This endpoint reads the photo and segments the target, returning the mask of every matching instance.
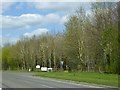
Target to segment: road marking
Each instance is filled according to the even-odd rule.
[[[63,82],[63,81],[50,80],[55,82],[66,83],[67,84],[77,85],[78,86],[81,85],[81,86],[91,87],[91,88],[100,88],[101,87],[91,86],[91,85],[76,84],[76,83],[72,83],[72,82]],[[44,78],[43,78],[44,79]],[[102,88],[102,87],[101,88]]]
[[[62,83],[75,85],[79,86],[82,85],[80,86],[85,86],[87,89],[87,87],[96,88],[103,88],[105,87],[95,86],[89,85],[79,84],[67,81],[66,82],[64,81],[59,81],[54,79],[54,80],[50,78],[37,77],[30,76],[28,77],[38,78],[44,80],[50,80],[56,82]]]
[[[45,87],[46,88],[55,88],[47,85],[46,85],[38,83],[40,85]],[[25,80],[27,81],[22,80],[23,82],[28,83],[32,83],[30,79],[30,81]],[[27,77],[28,77],[28,76],[27,75]],[[20,80],[20,79],[19,78],[19,80]]]
[[[53,88],[55,87],[47,86],[49,85],[39,84],[48,88]]]
[[[58,82],[58,83],[72,84],[72,85],[77,85],[77,86],[84,86],[85,88],[105,88],[104,86],[95,86],[94,84],[93,85],[84,85],[88,83],[83,83],[82,85],[81,83],[76,83],[73,81],[66,80],[66,81],[61,81],[59,79],[58,80],[53,78],[36,77],[34,76],[34,77],[33,76],[26,76],[32,78],[42,79],[42,80],[50,80],[54,82]],[[47,86],[47,85],[43,85],[43,86],[49,87],[49,88],[54,88],[55,87]],[[26,77],[25,75],[20,75]],[[42,84],[41,84],[42,85]]]

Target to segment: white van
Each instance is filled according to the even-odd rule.
[[[47,67],[41,67],[41,71],[43,71],[47,72]]]

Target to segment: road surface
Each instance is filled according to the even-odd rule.
[[[64,80],[53,79],[49,78],[38,77],[32,76],[32,73],[22,72],[3,72],[2,75],[2,88],[101,88],[101,87],[89,85],[78,84],[76,83]]]

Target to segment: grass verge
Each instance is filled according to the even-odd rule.
[[[46,77],[60,79],[66,80],[70,80],[79,82],[83,82],[96,84],[103,85],[111,86],[118,87],[118,75],[114,74],[102,74],[98,73],[84,72],[71,73],[61,72],[37,72],[32,75],[34,76]]]

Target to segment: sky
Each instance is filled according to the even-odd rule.
[[[84,6],[87,12],[89,13],[90,9],[90,5],[89,2],[84,3],[82,2],[2,2],[2,4],[0,8],[0,21],[1,19],[0,30],[3,32],[0,32],[0,38],[3,38],[1,39],[0,40],[0,45],[2,46],[6,43],[8,43],[15,44],[20,38],[24,36],[31,37],[34,35],[40,35],[44,34],[48,32],[49,33],[56,33],[61,32],[62,34],[65,29],[65,25],[64,27],[65,22],[67,22],[69,16],[73,14],[74,14],[75,10],[81,6]]]

